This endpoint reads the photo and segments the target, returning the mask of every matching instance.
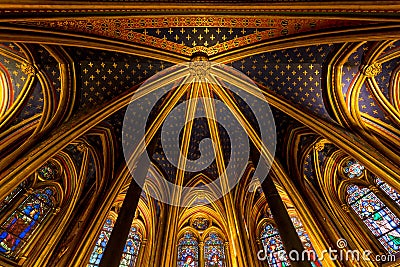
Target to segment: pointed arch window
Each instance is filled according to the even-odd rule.
[[[133,225],[131,228],[127,241],[125,245],[124,250],[120,264],[120,267],[130,267],[135,266],[136,262],[139,252],[142,240],[142,236],[138,230],[137,226]]]
[[[179,241],[178,246],[178,267],[198,267],[199,265],[199,247],[197,238],[196,238],[192,232],[188,231],[187,231]]]
[[[47,188],[38,189],[24,199],[17,209],[1,223],[0,230],[0,253],[5,256],[13,259],[24,246],[50,213],[56,204],[55,196],[55,192],[52,188],[46,187]]]
[[[400,206],[400,194],[390,186],[379,178],[376,178],[375,181],[378,186],[393,200]]]
[[[387,207],[384,204],[371,190],[353,184],[347,187],[347,201],[348,203],[364,223],[377,238],[389,253],[392,254],[399,252],[400,248],[400,231],[399,227],[400,221],[398,217]]]
[[[307,251],[311,251],[314,253],[309,253],[310,257],[310,261],[313,267],[321,267],[322,265],[318,259],[316,258],[318,257],[313,247],[309,237],[302,224],[299,218],[295,216],[294,215],[291,219],[293,223],[295,229],[304,247]]]
[[[267,257],[268,263],[270,267],[281,267],[290,266],[290,264],[286,253],[284,249],[282,241],[278,231],[271,223],[265,223],[261,232],[260,239],[264,248],[266,248]]]
[[[208,267],[221,267],[225,266],[225,257],[224,242],[222,238],[215,232],[210,232],[210,233],[204,242],[204,250],[205,266]]]
[[[134,267],[139,253],[142,241],[142,235],[136,226],[133,225],[130,231],[125,245],[123,254],[119,266],[125,266]],[[114,226],[115,220],[109,217],[104,224],[92,253],[90,257],[88,267],[95,267],[99,266],[100,262]]]
[[[14,190],[1,201],[0,206],[0,212],[1,212],[7,209],[7,208],[16,198],[17,200],[19,195],[20,197],[26,190],[28,183],[25,179],[21,184],[17,186]]]

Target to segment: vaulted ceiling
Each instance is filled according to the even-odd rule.
[[[383,146],[392,144],[391,138],[398,140],[398,118],[394,110],[399,108],[398,90],[399,42],[399,29],[397,20],[391,14],[389,5],[381,14],[382,6],[366,5],[365,12],[351,15],[352,9],[349,2],[336,9],[327,4],[319,7],[309,4],[300,9],[275,4],[226,7],[216,4],[213,11],[204,7],[196,13],[190,5],[166,6],[152,9],[144,4],[134,5],[127,3],[120,8],[104,3],[91,7],[78,2],[74,5],[33,6],[21,12],[22,6],[1,6],[0,37],[3,42],[0,47],[0,65],[2,88],[2,104],[0,111],[1,140],[11,141],[1,152],[10,155],[0,168],[3,175],[12,174],[18,163],[29,164],[29,159],[16,159],[28,151],[16,149],[22,144],[30,143],[28,152],[35,153],[39,149],[56,143],[76,161],[77,166],[82,162],[78,139],[83,139],[94,148],[89,164],[88,184],[94,183],[110,171],[98,167],[106,161],[114,162],[112,169],[120,169],[124,165],[122,127],[128,99],[143,82],[157,73],[179,63],[187,62],[200,53],[213,62],[223,63],[240,71],[254,81],[270,101],[277,134],[276,157],[291,174],[292,158],[297,157],[297,166],[310,165],[311,157],[305,156],[313,145],[335,127],[340,130],[329,133],[336,138],[345,136],[356,141],[355,145],[365,142],[356,135],[352,136],[350,130],[358,124],[373,137],[381,137]],[[197,158],[200,140],[209,136],[207,123],[198,119],[195,124],[189,151],[190,158]],[[176,172],[166,159],[161,146],[157,145],[153,160],[159,171],[167,177],[174,177]],[[236,99],[244,114],[251,120],[246,104]],[[312,181],[313,169],[307,166],[302,174]],[[203,173],[211,177],[217,172],[215,164]],[[221,139],[228,148],[232,143],[221,130]],[[100,156],[104,150],[109,150],[108,158]],[[252,10],[254,15],[245,15]],[[76,127],[75,135],[70,133]]]

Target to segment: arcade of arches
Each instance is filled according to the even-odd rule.
[[[41,4],[27,0],[0,4],[0,266],[84,266],[91,267],[138,266],[217,267],[306,266],[398,266],[400,259],[400,45],[400,5],[395,2],[357,1],[322,2],[310,1],[229,1],[161,1],[150,4],[143,1],[52,1]],[[144,125],[144,136],[135,148],[138,153],[128,159],[124,153],[139,135],[140,122]],[[237,121],[249,145],[245,150],[229,129]],[[191,171],[188,166],[194,162],[204,163],[209,155],[213,159],[201,170]],[[167,141],[175,138],[180,142],[174,155],[168,154],[172,148]],[[267,162],[271,170],[258,173],[260,162]],[[258,115],[272,114],[269,121],[260,123]],[[134,112],[126,129],[126,115],[132,107]],[[223,66],[207,78],[214,63]],[[140,114],[152,100],[154,104],[146,115]],[[156,97],[156,92],[169,84],[171,88]],[[336,249],[336,259],[323,252]]]

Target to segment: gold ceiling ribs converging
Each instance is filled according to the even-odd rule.
[[[274,157],[266,147],[261,138],[240,109],[235,101],[227,92],[223,87],[220,82],[217,78],[221,78],[227,73],[225,73],[220,77],[218,69],[216,72],[210,75],[213,81],[217,85],[215,88],[215,92],[227,106],[232,114],[233,114],[245,131],[255,146],[259,151],[261,155],[268,164],[272,164]],[[238,86],[238,88],[242,90],[247,90],[242,87]],[[261,91],[258,90],[261,95]]]
[[[342,79],[343,68],[345,63],[352,54],[366,42],[361,43],[344,44],[328,65],[327,78],[327,90],[329,102],[330,103],[329,107],[334,113],[338,121],[347,128],[353,130],[369,143],[373,144],[374,148],[387,157],[393,162],[399,164],[400,162],[400,157],[379,140],[372,136],[368,128],[363,121],[359,109],[359,97],[361,89],[365,82],[368,81],[373,84],[374,78],[368,76],[367,68],[375,64],[375,60],[387,47],[390,43],[384,42],[375,46],[374,48],[363,61],[359,71],[351,88],[346,91],[347,97],[344,96],[342,90]],[[396,143],[393,139],[389,141]],[[379,70],[374,69],[375,72]]]
[[[175,184],[179,186],[177,186],[177,192],[172,192],[173,196],[172,201],[173,205],[177,206],[181,204],[182,187],[185,173],[190,144],[192,133],[195,115],[197,107],[197,99],[203,86],[202,82],[195,78],[194,78],[188,87],[190,89],[189,96],[189,101],[187,101],[185,116],[185,125],[183,129],[183,132],[181,144],[181,149],[179,152],[178,163],[176,175],[175,180]]]
[[[137,92],[139,96],[133,95],[131,102],[133,102],[156,90],[160,87],[162,87],[169,84],[173,81],[183,79],[178,88],[174,90],[172,94],[167,98],[162,108],[147,130],[144,137],[140,140],[139,144],[133,152],[130,158],[127,163],[129,165],[137,162],[137,160],[146,148],[156,133],[160,128],[166,118],[170,112],[184,95],[190,87],[190,83],[185,82],[191,77],[188,74],[183,77],[173,75],[173,76],[164,83],[161,81],[160,86],[159,84],[155,85],[157,81],[147,84],[140,88],[141,89]],[[169,79],[169,75],[163,78],[168,77]]]
[[[396,187],[400,186],[399,178],[400,174],[394,164],[379,152],[370,144],[357,135],[347,130],[324,119],[318,117],[308,112],[298,109],[270,91],[264,90],[263,92],[265,99],[260,99],[264,101],[266,100],[272,105],[305,125],[317,133],[334,142],[345,151],[351,155],[360,155],[360,161],[374,173],[379,173],[378,175],[390,177],[390,184],[396,188]],[[230,80],[230,82],[237,87],[241,87],[241,81],[234,79]]]
[[[213,97],[210,88],[211,84],[206,84],[203,88],[203,103],[205,108],[207,120],[210,132],[210,136],[213,144],[214,154],[216,159],[216,163],[221,183],[224,203],[226,207],[227,211],[227,220],[229,225],[238,225],[237,218],[235,214],[232,210],[234,209],[234,204],[232,198],[232,194],[228,193],[229,191],[228,177],[227,176],[222,145],[220,139],[220,134],[218,129],[215,106],[215,102],[212,101]],[[239,241],[239,234],[232,228],[229,229],[229,234],[234,244],[232,247],[234,255],[237,256],[237,250],[243,249]],[[240,265],[241,263],[241,259],[237,259]],[[206,77],[206,81],[209,79],[208,74]]]

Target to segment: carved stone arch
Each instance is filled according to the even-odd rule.
[[[200,235],[193,227],[189,226],[186,226],[184,227],[178,231],[177,238],[179,244],[179,241],[183,236],[186,232],[191,232],[196,238],[199,243],[200,239]]]
[[[275,228],[276,226],[276,225],[275,221],[271,218],[262,218],[257,224],[256,232],[257,236],[258,241],[259,240],[259,236],[260,237],[264,227],[265,227],[266,224],[270,224],[274,226]]]
[[[79,172],[70,156],[68,154],[61,151],[55,157],[51,158],[61,166],[61,171],[59,181],[44,181],[37,184],[43,186],[45,185],[58,187],[59,193],[59,206],[55,211],[55,216],[52,220],[51,227],[47,227],[45,234],[41,237],[41,241],[34,246],[34,250],[30,252],[30,256],[26,264],[30,264],[33,262],[39,262],[43,263],[48,261],[50,256],[54,250],[56,246],[46,246],[47,243],[55,243],[62,237],[70,223],[70,218],[75,208],[78,201],[82,185],[81,178],[78,176]],[[40,257],[41,254],[48,255],[48,257]]]
[[[222,230],[222,229],[215,226],[211,226],[204,231],[202,235],[202,241],[204,241],[208,238],[209,234],[213,232],[217,233],[220,238],[224,240],[224,242],[228,242],[228,237],[227,233]]]
[[[369,232],[367,232],[365,228],[357,219],[348,206],[346,199],[345,190],[348,184],[352,182],[358,183],[360,185],[368,186],[366,181],[359,179],[350,180],[348,179],[341,180],[342,176],[339,174],[339,170],[348,157],[343,151],[337,150],[328,158],[326,166],[323,174],[319,174],[320,178],[319,179],[326,204],[330,206],[331,220],[335,223],[338,235],[335,240],[342,238],[346,239],[350,248],[361,250],[369,249],[375,253],[380,251],[380,245],[376,242],[371,243],[365,240],[370,240],[371,238],[360,238],[360,236],[366,236],[371,237]],[[344,225],[340,229],[338,225]],[[369,264],[367,261],[365,264]]]
[[[166,199],[166,194],[170,194],[168,187],[166,183],[167,180],[163,172],[161,172],[158,166],[152,163],[151,162],[148,172],[146,181],[144,185],[144,191],[150,196],[148,197],[156,196],[156,199]],[[159,203],[163,205],[165,203]]]
[[[215,181],[206,175],[201,173],[193,177],[188,184],[185,184],[185,187],[190,187],[190,188],[185,195],[183,195],[181,202],[183,206],[187,206],[188,207],[193,205],[197,205],[195,201],[203,202],[203,201],[212,205],[213,205],[216,210],[220,210],[224,208],[219,206],[220,202],[219,200],[215,200],[215,195],[222,194],[220,189],[216,185],[211,183]],[[202,189],[198,189],[199,186],[203,186],[207,188],[207,190]]]

